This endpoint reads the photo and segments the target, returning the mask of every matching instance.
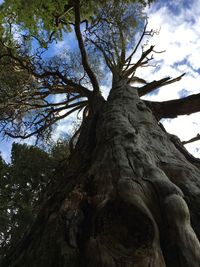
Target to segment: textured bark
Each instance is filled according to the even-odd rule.
[[[24,241],[5,260],[2,266],[15,266],[26,267],[47,266],[128,267],[200,267],[200,246],[197,236],[200,237],[200,229],[199,225],[200,217],[200,177],[199,168],[190,162],[186,158],[174,144],[169,136],[160,126],[151,111],[139,97],[136,90],[128,85],[126,81],[115,78],[107,102],[98,96],[94,103],[94,110],[82,125],[80,137],[67,167],[63,169],[59,179],[53,182],[49,187],[45,196],[45,202],[35,223]]]

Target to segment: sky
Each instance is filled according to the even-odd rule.
[[[149,28],[157,29],[159,30],[159,34],[153,37],[150,42],[155,45],[155,50],[160,51],[166,50],[165,53],[154,55],[159,62],[157,68],[151,69],[152,76],[155,80],[167,76],[175,77],[181,75],[182,73],[186,73],[182,80],[173,84],[163,87],[154,94],[147,97],[150,100],[161,101],[175,99],[194,94],[200,93],[200,10],[200,1],[196,0],[175,0],[177,1],[170,0],[166,1],[159,1],[156,5],[152,6],[148,12],[149,16]],[[182,141],[191,139],[199,133],[200,133],[200,112],[185,116],[180,116],[175,119],[167,119],[163,121],[164,126],[166,127],[167,131],[178,136]],[[197,157],[200,157],[200,141],[199,141],[185,145],[186,147],[191,153]],[[148,72],[146,78],[150,77]]]
[[[175,99],[188,95],[200,93],[200,6],[200,1],[196,0],[159,0],[147,10],[148,16],[148,30],[155,29],[160,33],[155,35],[149,40],[149,44],[155,45],[155,51],[166,51],[165,53],[155,54],[156,67],[143,68],[136,74],[148,81],[160,79],[167,76],[176,77],[186,72],[186,74],[181,81],[162,88],[145,97],[145,99],[159,101]],[[188,140],[200,133],[200,113],[196,113],[188,116],[180,116],[175,119],[168,119],[161,121],[169,133],[177,135],[183,141]],[[63,120],[57,127],[54,138],[58,137],[73,130],[76,117],[72,116],[66,120]],[[0,145],[0,150],[4,159],[9,163],[12,140],[4,140]],[[195,157],[200,157],[200,141],[186,145],[186,147]],[[55,52],[61,50],[66,44],[62,41],[56,44],[51,52]],[[104,95],[106,96],[109,90],[108,86],[105,84],[102,89]],[[26,141],[31,144],[31,140]]]

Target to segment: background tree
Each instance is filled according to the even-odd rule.
[[[143,101],[140,97],[156,89],[180,80],[184,74],[174,78],[165,76],[156,81],[146,81],[137,75],[138,68],[146,66],[151,62],[153,53],[157,53],[154,46],[143,46],[139,58],[133,59],[145,35],[152,35],[154,31],[148,31],[143,12],[144,1],[85,1],[73,0],[66,3],[58,2],[60,10],[54,2],[45,2],[45,12],[42,4],[36,2],[24,7],[23,13],[20,8],[21,0],[15,4],[7,0],[2,6],[5,15],[2,26],[6,29],[2,36],[2,48],[1,61],[7,60],[10,71],[22,84],[14,83],[13,88],[2,81],[2,90],[5,99],[1,103],[1,120],[2,132],[8,136],[26,138],[36,134],[38,138],[49,135],[55,123],[75,111],[83,110],[83,122],[71,142],[71,155],[67,164],[63,167],[58,179],[52,181],[43,196],[43,202],[33,226],[28,234],[15,250],[11,251],[2,263],[2,266],[140,266],[162,267],[167,266],[195,267],[200,265],[199,223],[199,197],[200,191],[199,162],[186,151],[177,137],[168,134],[158,120],[164,118],[173,118],[179,115],[188,114],[200,111],[199,100],[200,94],[194,95],[177,100],[160,102]],[[71,29],[75,35],[79,50],[76,61],[70,57],[49,59],[45,58],[41,47],[48,47],[48,43],[57,38],[61,25],[65,31]],[[96,74],[98,68],[91,59],[97,55],[100,64],[104,61],[112,76],[112,87],[107,100],[102,97],[100,80]],[[23,37],[17,40],[13,30],[13,25],[20,27]],[[31,36],[38,41],[34,49],[27,45],[27,38],[29,45]],[[59,102],[55,102],[54,94],[61,94],[65,97]],[[135,31],[143,28],[141,36],[136,42]],[[133,86],[135,82],[139,82],[139,86]],[[82,65],[77,68],[77,61]],[[24,76],[23,80],[18,75]]]
[[[49,153],[45,152],[37,147],[13,143],[11,155],[11,163],[5,163],[1,158],[0,173],[0,181],[1,185],[0,196],[1,203],[0,216],[1,220],[0,227],[1,236],[0,240],[1,246],[0,252],[1,258],[5,255],[9,248],[16,245],[33,223],[36,216],[42,200],[42,194],[50,182],[52,175],[54,179],[59,172],[56,168],[60,168],[61,164],[66,163],[69,155],[69,146],[67,140],[58,140],[50,149]]]

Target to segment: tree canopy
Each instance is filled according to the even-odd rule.
[[[184,74],[174,78],[167,76],[159,80],[147,81],[137,76],[137,68],[148,66],[153,59],[153,54],[157,52],[154,46],[141,45],[145,36],[151,36],[156,33],[148,28],[144,7],[153,1],[122,1],[118,0],[100,1],[82,1],[78,0],[62,1],[31,1],[27,2],[6,0],[1,6],[1,10],[0,71],[0,119],[1,131],[3,135],[25,139],[34,135],[39,139],[49,138],[56,123],[67,117],[74,112],[83,112],[83,119],[91,111],[94,97],[101,94],[102,78],[105,72],[110,72],[113,77],[118,76],[123,77],[131,83],[137,82],[141,84],[138,90],[140,97],[156,89],[180,80]],[[167,101],[161,103],[145,102],[153,111],[158,119],[191,113],[199,111],[199,94],[193,97],[187,98],[175,102]],[[69,31],[73,36],[69,48],[53,56],[48,53],[49,49],[61,38],[67,43]],[[134,55],[140,53],[139,58],[134,59]],[[187,109],[193,103],[191,111]]]
[[[153,46],[143,53],[138,62],[132,66],[132,58],[140,43],[135,38],[135,33],[138,29],[143,30],[142,37],[153,32],[146,32],[145,19],[143,9],[147,2],[143,1],[111,1],[98,1],[98,5],[95,1],[69,1],[66,5],[65,1],[26,2],[20,1],[5,1],[1,6],[1,48],[0,63],[1,69],[0,80],[1,86],[0,97],[1,129],[2,133],[12,137],[26,138],[36,134],[38,138],[49,136],[55,124],[75,111],[83,110],[84,117],[88,112],[93,94],[100,93],[100,82],[98,78],[101,66],[97,62],[97,58],[104,60],[112,73],[116,70],[127,77],[133,75],[138,66],[148,63],[147,55],[153,51]],[[62,39],[66,31],[71,31],[76,36],[79,52],[67,51],[65,55],[45,58],[44,54],[47,48],[57,40],[59,31]],[[59,100],[55,101],[55,95],[59,95]]]

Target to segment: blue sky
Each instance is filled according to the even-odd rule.
[[[148,10],[149,22],[148,29],[159,29],[159,35],[154,35],[149,44],[155,45],[155,50],[159,51],[166,50],[165,53],[154,55],[158,63],[157,68],[144,68],[137,74],[148,81],[159,79],[168,76],[175,77],[185,72],[187,73],[180,82],[170,85],[159,90],[154,94],[145,97],[150,100],[161,101],[173,99],[192,94],[200,93],[200,35],[200,1],[196,0],[189,1],[187,0],[165,0],[167,1],[160,0]],[[181,140],[187,140],[193,137],[198,133],[200,133],[200,113],[196,113],[189,116],[179,116],[178,118],[171,120],[164,120],[164,125],[169,132],[178,135]],[[55,138],[58,138],[60,134],[70,131],[72,131],[76,117],[71,116],[68,120],[64,120],[58,125],[57,130],[54,135]],[[12,140],[8,140],[0,143],[0,150],[6,161],[9,161]],[[72,41],[71,35],[67,43],[64,41],[58,42],[51,50],[51,54],[56,53],[69,46]],[[200,141],[199,141],[186,145],[188,150],[196,156],[200,158]],[[107,95],[110,88],[105,84],[102,88],[104,94]],[[28,143],[32,143],[30,139]]]

